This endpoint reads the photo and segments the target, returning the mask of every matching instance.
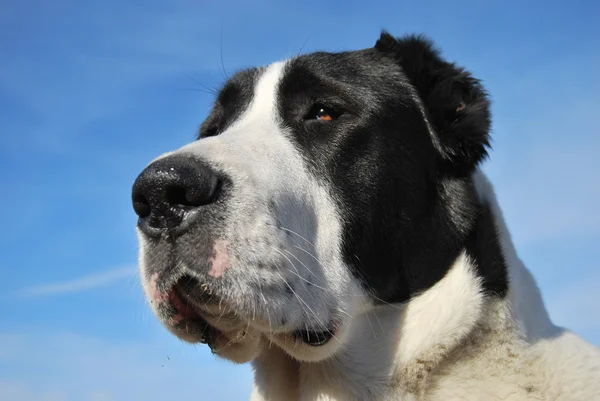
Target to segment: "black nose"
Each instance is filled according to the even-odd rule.
[[[201,206],[210,204],[215,201],[220,185],[220,181],[216,173],[209,167],[203,163],[188,156],[175,155],[166,157],[150,164],[136,179],[132,191],[133,208],[139,217],[139,226],[145,233],[154,233],[158,230],[169,229],[182,229],[194,214],[194,210]]]

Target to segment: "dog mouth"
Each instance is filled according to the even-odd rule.
[[[181,293],[180,288],[175,284],[168,293],[168,298],[172,307],[175,311],[173,318],[177,323],[182,320],[197,320],[202,319],[199,313],[185,298]]]
[[[192,305],[183,293],[179,281],[168,291],[169,310],[171,315],[169,322],[173,327],[180,331],[185,333],[187,338],[192,337],[194,341],[206,344],[210,342],[212,331],[214,330],[202,316],[198,310]]]
[[[305,330],[297,330],[293,332],[292,336],[298,340],[304,343],[313,347],[318,347],[324,345],[330,341],[334,336],[333,330],[326,330],[319,331]]]
[[[185,310],[182,312],[189,312],[196,311],[199,305],[210,306],[218,303],[218,300],[212,289],[206,284],[202,284],[195,278],[188,275],[184,275],[178,279],[172,287],[170,293],[179,301],[183,302],[183,305],[179,304],[179,306],[183,306]]]
[[[169,324],[175,329],[193,342],[211,345],[214,339],[223,335],[222,331],[207,322],[208,313],[205,309],[218,307],[224,315],[227,311],[221,309],[222,301],[213,292],[208,285],[202,284],[193,277],[186,275],[180,278],[173,284],[168,292],[169,314]],[[322,330],[300,329],[283,334],[292,338],[298,343],[302,343],[312,347],[319,347],[328,343],[335,335],[335,330],[329,328]]]

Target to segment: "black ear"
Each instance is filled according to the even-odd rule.
[[[487,155],[491,120],[488,97],[480,82],[463,69],[442,59],[439,52],[428,39],[422,36],[408,36],[396,39],[384,31],[374,47],[380,51],[389,54],[395,58],[403,69],[405,74],[416,89],[425,106],[429,121],[435,131],[436,145],[441,154],[444,167],[460,174],[469,174]]]

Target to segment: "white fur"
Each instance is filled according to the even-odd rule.
[[[382,401],[401,400],[600,400],[600,351],[572,333],[554,326],[550,321],[533,278],[517,257],[491,187],[482,172],[476,172],[473,178],[481,198],[490,203],[499,233],[502,248],[509,266],[510,291],[505,300],[495,300],[482,297],[479,279],[475,276],[470,260],[462,253],[444,278],[430,289],[404,305],[390,305],[378,307],[357,317],[352,323],[346,346],[332,358],[318,363],[303,363],[291,360],[276,349],[266,349],[254,363],[256,371],[256,384],[251,401],[280,400],[378,400]]]
[[[228,244],[228,267],[224,274],[205,279],[225,280],[220,296],[231,312],[222,323],[217,311],[204,308],[208,321],[232,338],[243,332],[235,342],[215,352],[238,363],[254,359],[255,383],[252,401],[313,400],[524,400],[600,400],[600,352],[574,335],[553,326],[548,317],[533,278],[517,257],[491,187],[481,172],[474,173],[473,179],[482,199],[491,204],[509,271],[509,295],[502,300],[484,297],[473,264],[464,253],[459,256],[445,277],[428,290],[402,305],[371,306],[341,256],[341,221],[332,195],[323,184],[310,175],[301,156],[278,120],[276,108],[276,92],[286,65],[282,62],[271,65],[261,72],[252,102],[238,120],[220,135],[192,143],[174,152],[201,158],[230,177],[234,186],[222,242]],[[321,329],[331,320],[337,323],[336,338],[321,347],[311,347],[296,340],[287,333],[307,327]],[[151,291],[145,272],[148,244],[140,234],[141,248],[140,264],[146,290]],[[284,290],[286,281],[294,286],[294,297],[290,300]],[[190,266],[179,266],[181,270],[191,271]],[[270,264],[268,268],[261,267],[258,262]]]
[[[226,174],[233,181],[234,190],[228,204],[227,228],[222,240],[229,244],[228,269],[220,280],[227,280],[219,295],[228,309],[235,311],[239,318],[238,331],[260,332],[288,353],[301,360],[320,360],[334,353],[344,343],[348,325],[365,302],[366,296],[343,262],[341,255],[341,221],[334,201],[326,187],[309,174],[301,155],[281,125],[276,107],[277,89],[285,68],[285,62],[278,62],[263,69],[256,85],[252,102],[237,120],[220,135],[191,143],[166,155],[185,154],[200,158]],[[308,328],[318,330],[328,329],[331,322],[336,324],[335,339],[318,348],[308,346],[290,335],[291,331]],[[247,357],[257,355],[256,341],[236,342],[239,350],[223,349],[223,355],[238,362],[245,362]],[[140,234],[142,247],[140,264],[143,278],[147,262],[145,238]],[[293,299],[285,291],[285,282],[293,286]],[[207,313],[206,319],[210,321],[214,314],[202,305],[198,305]],[[194,273],[190,266],[179,266],[183,270]],[[255,291],[270,286],[270,291]]]

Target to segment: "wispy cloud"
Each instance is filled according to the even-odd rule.
[[[131,341],[107,340],[85,335],[28,327],[25,334],[11,333],[0,333],[0,399],[26,401],[115,401],[136,400],[155,401],[173,399],[202,399],[233,400],[246,399],[250,393],[252,376],[249,366],[237,366],[211,355],[208,347],[194,347],[180,342],[162,328],[153,339]],[[146,327],[151,333],[155,328]]]
[[[127,266],[108,270],[69,280],[46,283],[35,285],[21,289],[19,292],[20,295],[28,297],[35,297],[59,295],[78,292],[86,291],[106,286],[125,279],[134,277],[135,267]]]

